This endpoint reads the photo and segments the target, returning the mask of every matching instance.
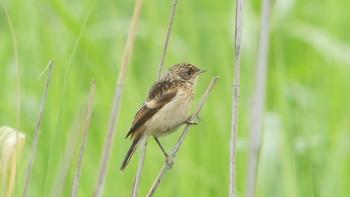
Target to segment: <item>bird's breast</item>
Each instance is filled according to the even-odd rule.
[[[183,122],[187,120],[191,108],[191,104],[193,96],[192,92],[182,91],[180,90],[171,101],[162,107],[150,120],[145,123],[146,128],[145,133],[148,135],[152,135],[157,137],[167,135],[176,130]]]

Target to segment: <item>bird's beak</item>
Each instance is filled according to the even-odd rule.
[[[203,69],[202,69],[201,69],[196,73],[197,75],[205,72],[207,71]]]

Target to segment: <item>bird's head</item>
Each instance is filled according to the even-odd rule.
[[[200,74],[206,71],[201,69],[200,69],[191,64],[187,63],[179,63],[181,64],[177,64],[170,68],[169,71],[176,79],[183,81],[195,82],[199,74]]]

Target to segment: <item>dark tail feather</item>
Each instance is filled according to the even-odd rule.
[[[140,139],[141,138],[137,138],[136,140],[136,137],[133,141],[133,142],[128,151],[122,164],[120,168],[120,171],[124,171],[124,170],[128,164],[132,157],[137,147],[137,144]]]

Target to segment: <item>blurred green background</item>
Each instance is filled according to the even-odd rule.
[[[97,181],[100,160],[107,131],[116,82],[134,5],[134,1],[115,1],[3,0],[13,23],[19,55],[21,90],[20,130],[28,136],[19,168],[14,196],[19,196],[22,191],[26,166],[28,161],[45,80],[37,78],[51,58],[55,60],[55,64],[34,165],[29,188],[29,196],[68,196],[71,192],[82,134],[82,128],[91,79],[96,79],[95,102],[82,169],[79,196],[91,196]],[[271,20],[271,38],[269,56],[266,108],[262,148],[258,171],[257,196],[348,196],[350,192],[350,101],[350,27],[349,0],[329,1],[314,1],[278,0],[274,2]],[[221,76],[201,114],[202,123],[193,128],[178,153],[173,167],[166,175],[154,196],[227,196],[229,189],[229,155],[234,52],[233,47],[235,1],[221,1],[201,0],[197,1],[179,1],[173,29],[165,62],[165,69],[178,62],[190,62],[208,71],[198,79],[196,99],[193,104],[197,104],[213,76]],[[108,168],[104,196],[130,196],[133,180],[137,168],[138,152],[124,173],[119,173],[119,167],[131,142],[124,139],[136,112],[146,97],[148,90],[156,78],[171,9],[172,1],[146,0],[144,4],[132,57],[125,84],[120,116],[110,163]],[[249,145],[250,112],[254,86],[260,22],[261,1],[246,1],[245,6],[242,48],[241,87],[237,152],[237,196],[245,196]],[[15,60],[11,32],[3,10],[0,15],[0,125],[16,126],[17,88]],[[164,162],[164,156],[152,139],[148,144],[148,148],[139,196],[145,195]],[[179,132],[161,140],[166,149],[170,150],[180,134]]]

